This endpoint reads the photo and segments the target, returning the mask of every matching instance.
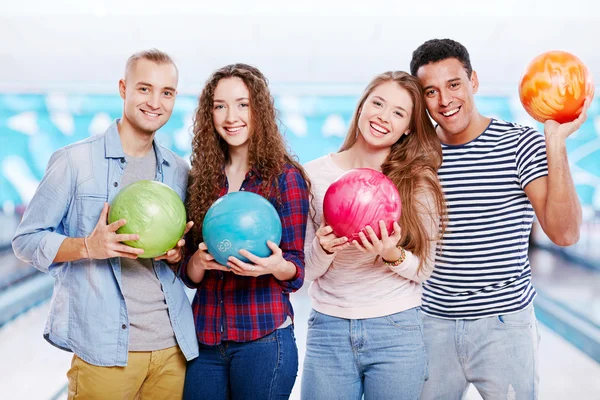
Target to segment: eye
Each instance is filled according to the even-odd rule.
[[[239,107],[249,107],[249,104],[247,103],[241,103],[240,102]]]
[[[403,115],[400,111],[396,111],[395,113],[397,116],[402,118],[403,116]]]
[[[456,89],[460,87],[460,82],[453,82],[450,84],[450,88],[452,89]]]
[[[379,107],[383,105],[382,104],[381,102],[377,100],[373,100],[373,104]]]
[[[164,91],[163,94],[168,97],[169,97],[173,96],[173,92],[169,91]]]
[[[427,97],[431,97],[435,95],[436,94],[436,90],[432,89],[430,89],[426,91],[425,94]]]
[[[214,106],[215,111],[216,110],[223,109],[224,107],[224,105],[220,104],[218,104]]]
[[[149,91],[150,90],[146,87],[141,87],[138,89],[142,92],[144,92],[144,93]]]

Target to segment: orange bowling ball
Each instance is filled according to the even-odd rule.
[[[593,98],[594,88],[592,77],[588,69],[580,59],[570,53],[562,51],[550,51],[541,54],[534,58],[527,67],[519,85],[520,100],[528,114],[538,121],[543,123],[547,120],[554,120],[560,123],[571,122],[579,116],[586,98],[589,94]]]

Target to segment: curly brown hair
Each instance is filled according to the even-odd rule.
[[[368,97],[377,86],[389,82],[394,82],[407,91],[413,101],[413,111],[409,128],[410,133],[402,136],[397,142],[392,145],[390,153],[382,165],[382,172],[392,180],[397,187],[402,201],[402,212],[399,223],[402,228],[402,235],[399,244],[420,258],[421,261],[419,271],[428,255],[428,242],[440,239],[445,226],[444,217],[446,210],[443,192],[436,173],[442,162],[442,151],[440,141],[429,117],[424,103],[422,87],[418,79],[403,71],[390,71],[380,74],[371,80],[360,99],[356,109],[345,140],[339,151],[347,150],[355,144],[359,134],[358,122],[362,107]],[[436,210],[429,210],[442,216],[440,228],[440,237],[430,238],[417,210],[415,195],[421,188],[425,188],[432,193]]]
[[[310,182],[302,166],[288,151],[283,137],[277,125],[277,111],[274,106],[274,100],[269,90],[267,78],[256,68],[247,64],[236,63],[224,67],[214,72],[209,78],[200,96],[193,124],[191,167],[187,198],[188,218],[194,222],[194,227],[190,233],[195,243],[202,239],[201,232],[202,222],[208,209],[217,199],[222,186],[226,178],[224,168],[229,159],[228,145],[216,131],[213,121],[213,108],[214,92],[220,80],[237,77],[243,81],[249,91],[250,125],[248,156],[250,166],[258,171],[262,179],[261,189],[264,197],[274,196],[279,202],[278,178],[288,164],[296,168],[305,180],[310,194]]]

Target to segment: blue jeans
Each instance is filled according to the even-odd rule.
[[[448,400],[462,399],[467,391],[469,384],[473,383],[483,398],[487,400],[505,399],[536,399],[538,395],[538,346],[539,338],[533,306],[530,306],[516,313],[471,320],[448,320],[427,316],[423,316],[425,339],[429,361],[430,376],[424,387],[422,399],[427,400],[439,399]]]
[[[346,319],[329,316],[312,310],[310,315],[301,389],[301,397],[305,400],[337,399],[344,400],[360,400],[363,395],[366,400],[379,399],[383,400],[418,399],[427,375],[427,363],[420,312],[420,308],[414,308],[402,312],[382,317],[366,319]]]
[[[292,324],[285,328],[279,329],[257,340],[242,343],[229,341],[215,346],[207,346],[200,344],[200,356],[188,363],[185,382],[183,399],[188,400],[204,399],[209,400],[247,399],[252,400],[288,399],[296,379],[298,368],[298,353]]]

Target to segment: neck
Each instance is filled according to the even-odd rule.
[[[349,149],[339,153],[344,169],[365,168],[370,168],[381,172],[381,167],[390,153],[390,147],[379,148],[370,146],[365,143],[360,135],[355,144]]]
[[[482,115],[475,109],[469,125],[461,132],[456,134],[450,134],[445,131],[438,125],[437,129],[436,129],[441,142],[445,144],[454,145],[459,145],[467,143],[475,139],[484,132],[489,124],[491,119]]]
[[[248,153],[248,149],[246,146],[232,147],[230,146],[228,150],[229,154],[229,159],[227,164],[226,169],[231,172],[239,172],[241,171],[245,173],[250,170],[249,158]]]
[[[143,157],[151,150],[155,132],[149,133],[140,131],[132,126],[124,115],[123,117],[119,122],[117,126],[122,147],[125,154],[132,157]]]

